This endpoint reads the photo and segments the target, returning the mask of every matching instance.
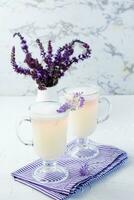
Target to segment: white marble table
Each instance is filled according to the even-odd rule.
[[[90,189],[89,188],[76,199],[83,200],[89,200],[87,199],[96,200],[134,200],[134,96],[109,96],[113,106],[111,116],[108,121],[98,126],[97,130],[92,137],[95,141],[106,144],[111,144],[123,149],[128,152],[129,158],[127,165],[122,168],[118,171],[111,175],[103,179],[103,181],[96,184]],[[32,147],[26,147],[21,144],[18,140],[15,132],[16,126],[16,122],[20,117],[25,115],[28,105],[34,101],[34,97],[0,97],[0,200],[22,200],[26,199],[33,200],[46,200],[51,199],[46,196],[24,185],[14,181],[10,175],[11,172],[21,167],[37,158],[33,151]],[[26,128],[26,133],[29,133],[27,127]]]

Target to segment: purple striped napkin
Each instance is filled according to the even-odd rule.
[[[93,159],[87,161],[86,159],[85,163],[87,163],[88,161],[89,167],[89,172],[87,175],[83,176],[80,172],[80,170],[84,163],[84,161],[77,160],[67,157],[63,156],[58,162],[61,166],[65,166],[68,170],[69,172],[69,176],[64,182],[56,183],[51,183],[41,184],[35,180],[32,176],[33,173],[36,168],[42,164],[41,160],[38,160],[12,173],[12,175],[16,181],[20,182],[35,189],[52,198],[57,200],[61,200],[65,199],[70,196],[77,193],[82,190],[86,186],[91,184],[105,175],[109,174],[112,171],[118,168],[127,158],[127,153],[117,148],[109,146],[100,145],[99,148],[100,152],[99,156]]]

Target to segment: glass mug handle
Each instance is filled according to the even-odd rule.
[[[105,121],[109,118],[110,115],[111,105],[110,101],[105,97],[100,97],[99,99],[99,103],[101,103],[106,102],[108,106],[106,114],[102,117],[99,117],[101,118],[97,120],[97,123],[101,123]]]
[[[23,124],[24,123],[26,122],[31,123],[31,119],[28,117],[24,117],[26,118],[21,119],[18,124],[17,127],[16,131],[17,137],[21,143],[27,146],[33,146],[33,141],[29,141],[29,142],[22,139],[21,135],[20,134],[20,128]]]

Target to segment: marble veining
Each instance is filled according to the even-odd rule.
[[[92,55],[91,59],[83,63],[81,63],[77,66],[75,65],[67,72],[65,77],[60,81],[58,86],[59,90],[63,87],[70,86],[74,86],[74,81],[76,86],[83,85],[90,83],[96,83],[99,85],[102,94],[134,94],[134,68],[134,20],[134,0],[74,0],[30,0],[0,0],[0,26],[1,30],[0,45],[0,57],[1,61],[0,66],[0,95],[31,95],[36,93],[36,86],[31,80],[21,76],[17,76],[13,71],[10,64],[10,54],[11,46],[15,43],[18,49],[17,55],[21,65],[24,57],[19,48],[18,40],[13,40],[12,34],[19,31],[24,35],[29,42],[30,48],[34,55],[35,56],[40,55],[36,48],[35,39],[40,38],[45,44],[49,38],[55,44],[55,48],[63,45],[64,43],[76,38],[82,39],[90,44],[92,49]]]

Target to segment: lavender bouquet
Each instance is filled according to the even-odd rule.
[[[48,88],[46,87],[51,87],[57,84],[59,79],[61,78],[70,67],[73,63],[77,63],[86,59],[90,57],[91,55],[91,51],[90,46],[86,43],[82,41],[78,40],[74,40],[68,44],[66,44],[62,47],[57,50],[54,54],[51,42],[52,41],[48,41],[48,46],[46,51],[43,46],[43,45],[39,39],[35,40],[40,50],[40,52],[42,59],[42,60],[41,64],[37,58],[33,58],[26,41],[23,36],[19,33],[16,33],[12,36],[17,36],[20,38],[21,42],[21,48],[25,54],[24,64],[25,63],[27,64],[27,68],[22,67],[20,66],[16,63],[15,46],[12,47],[11,58],[11,63],[13,67],[13,68],[18,74],[22,74],[27,76],[31,76],[32,79],[37,83],[39,91],[40,90],[44,90]],[[84,51],[76,57],[77,56],[73,56],[74,52],[74,47],[77,43],[81,45],[83,47]]]

